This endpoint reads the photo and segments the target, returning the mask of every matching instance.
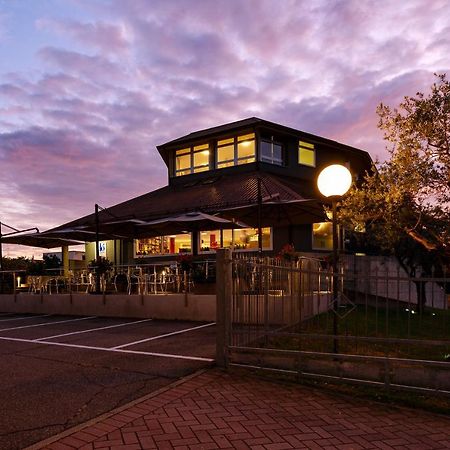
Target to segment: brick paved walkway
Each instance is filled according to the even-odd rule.
[[[200,449],[253,449],[257,450],[298,449],[444,449],[450,449],[450,418],[413,410],[396,408],[337,396],[307,387],[288,384],[278,384],[256,378],[229,374],[214,369],[189,378],[154,395],[140,400],[100,421],[92,422],[51,444],[38,447],[55,450],[86,449],[175,449],[179,450]]]

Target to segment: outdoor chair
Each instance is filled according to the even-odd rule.
[[[195,285],[195,284],[192,277],[192,271],[190,270],[188,271],[184,271],[179,274],[179,282],[180,290],[183,292],[190,292],[194,289]]]
[[[141,267],[137,267],[133,269],[129,268],[127,272],[128,290],[128,295],[132,294],[133,286],[137,286],[137,293],[142,295],[145,282],[143,275],[142,269]]]
[[[45,292],[46,288],[46,287],[43,283],[42,276],[29,276],[29,282],[28,280],[29,288],[29,292],[32,293],[41,293]]]
[[[60,289],[65,287],[65,281],[63,278],[59,277],[53,277],[55,278],[50,278],[46,281],[45,286],[45,290],[50,294],[52,294],[52,290],[54,290],[54,293],[58,294],[60,290]]]
[[[74,278],[73,283],[76,287],[77,292],[78,292],[80,288],[85,291],[85,293],[91,292],[93,291],[95,287],[95,283],[94,276],[91,272],[87,272],[86,270],[81,271],[78,276]]]

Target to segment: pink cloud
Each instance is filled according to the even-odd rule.
[[[36,59],[19,66],[21,40],[17,37],[17,48],[0,48],[0,59],[9,62],[6,73],[0,73],[0,157],[3,178],[0,182],[0,210],[5,221],[27,225],[26,220],[43,228],[59,224],[91,211],[95,202],[108,206],[165,184],[167,179],[166,169],[155,148],[159,144],[190,132],[254,115],[369,150],[371,154],[383,157],[385,144],[377,127],[376,107],[381,101],[396,106],[403,97],[428,88],[433,81],[433,72],[449,72],[450,41],[447,37],[450,3],[438,0],[426,2],[415,0],[400,4],[384,0],[374,3],[355,1],[338,2],[320,1],[316,2],[256,0],[195,0],[148,0],[94,2],[77,0],[71,10],[60,7],[44,16],[36,13],[36,45],[33,49]],[[8,30],[14,30],[14,17],[8,17]]]

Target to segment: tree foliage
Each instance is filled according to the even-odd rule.
[[[450,261],[450,84],[445,75],[436,75],[437,79],[428,95],[419,92],[413,97],[405,97],[398,107],[394,108],[381,104],[377,109],[379,120],[378,126],[384,133],[390,157],[386,162],[375,164],[372,171],[367,173],[360,186],[353,186],[349,193],[340,205],[340,219],[350,229],[366,228],[368,235],[384,249],[401,257],[407,254],[410,263],[413,258],[424,267],[425,260],[443,263]]]

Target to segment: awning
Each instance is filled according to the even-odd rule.
[[[314,199],[296,199],[294,200],[272,200],[264,201],[260,204],[255,202],[245,205],[228,208],[221,211],[221,215],[227,217],[241,220],[256,228],[259,225],[263,227],[270,226],[281,226],[305,224],[326,221],[326,216],[322,204]],[[260,208],[260,224],[258,218]]]
[[[249,226],[241,222],[237,222],[213,215],[197,211],[165,217],[160,219],[139,224],[135,227],[139,236],[148,236],[146,237],[196,231],[203,231],[221,229],[226,229],[245,228]]]
[[[29,246],[45,248],[49,249],[58,247],[84,244],[84,242],[64,238],[54,237],[50,237],[42,235],[42,233],[30,233],[20,235],[6,236],[1,238],[1,243],[8,244],[13,244]]]
[[[41,235],[50,238],[58,238],[72,240],[82,241],[82,243],[87,242],[92,242],[96,241],[97,236],[95,231],[84,229],[87,227],[76,227],[72,228],[67,228],[42,232]],[[98,233],[99,240],[103,240],[126,239],[130,236],[125,235],[106,233]]]

